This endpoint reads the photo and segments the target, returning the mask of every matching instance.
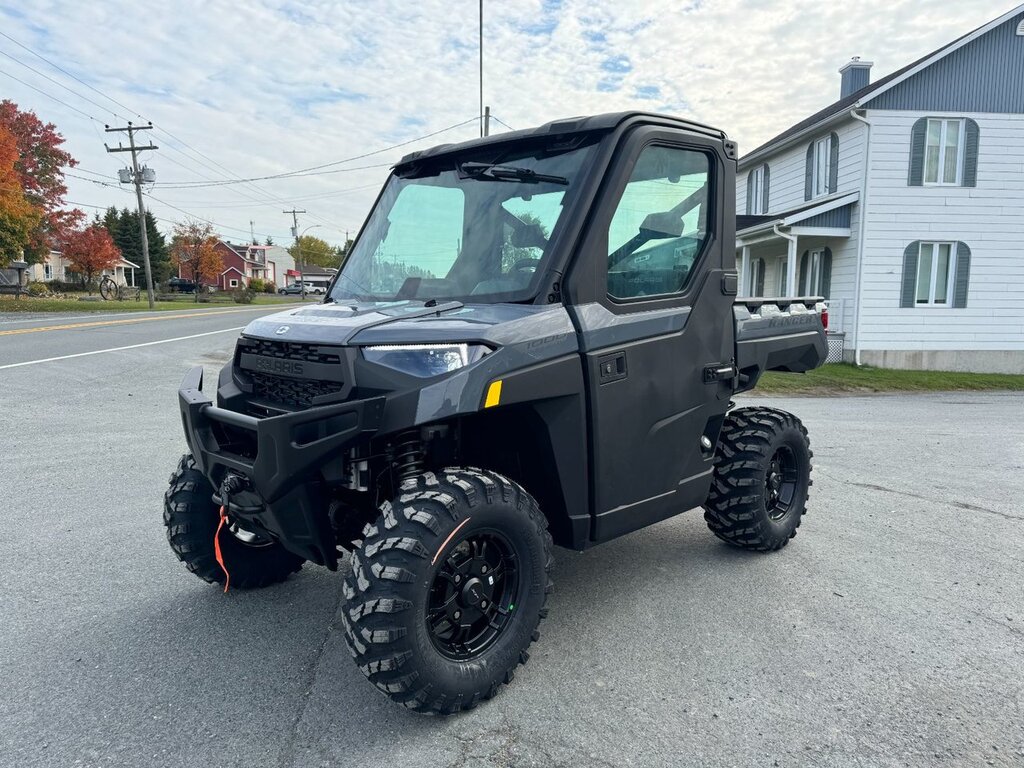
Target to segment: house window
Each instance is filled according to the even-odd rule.
[[[829,194],[829,186],[831,174],[831,137],[826,137],[815,141],[813,151],[812,186],[812,197],[817,197]]]
[[[763,294],[765,273],[765,261],[762,257],[750,261],[750,268],[749,283],[747,287],[747,296],[754,297],[758,297]]]
[[[964,130],[963,121],[958,119],[929,119],[927,125],[925,149],[924,184],[949,185],[959,185],[961,181],[961,173],[963,165]]]
[[[229,287],[234,288],[238,287],[238,279],[234,278],[231,278],[229,282]]]
[[[750,197],[748,208],[751,215],[762,215],[766,213],[765,204],[765,170],[766,166],[762,165],[757,168],[750,171],[750,183],[748,188]]]
[[[921,242],[919,248],[915,301],[916,305],[930,305],[949,306],[955,263],[953,243],[937,243]]]
[[[788,273],[788,265],[789,261],[788,256],[779,257],[778,264],[777,296],[783,297],[788,295],[787,281]]]
[[[48,263],[44,265],[44,280],[48,281],[53,279],[53,269],[51,264]]]
[[[804,275],[800,287],[800,295],[805,296],[817,296],[822,295],[822,265],[824,254],[823,250],[810,251],[807,257],[807,262]]]

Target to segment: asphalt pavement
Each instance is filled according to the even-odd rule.
[[[161,521],[161,499],[168,475],[185,448],[175,398],[178,381],[191,365],[206,365],[207,381],[231,352],[238,327],[273,308],[233,308],[199,317],[115,316],[0,318],[0,737],[1,766],[416,766],[1018,766],[1024,764],[1024,401],[1019,394],[954,394],[760,400],[798,413],[810,431],[816,466],[809,511],[791,546],[769,556],[736,551],[714,539],[696,510],[581,554],[558,549],[551,612],[529,662],[494,700],[469,713],[448,718],[418,716],[389,703],[354,668],[337,623],[342,575],[309,565],[286,583],[257,592],[222,593],[188,574],[168,549]]]

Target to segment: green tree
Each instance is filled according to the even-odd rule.
[[[111,206],[101,220],[125,258],[141,267],[144,263],[137,211],[133,211],[125,208],[120,211]],[[151,265],[155,283],[166,281],[174,271],[165,237],[159,230],[151,213],[147,209],[145,213]]]
[[[325,241],[312,235],[306,235],[299,238],[300,239],[287,250],[295,261],[296,265],[315,266],[326,268],[338,268],[340,261],[335,250]]]
[[[272,236],[268,235],[266,239],[264,244],[268,246],[270,246],[274,245],[273,239]]]

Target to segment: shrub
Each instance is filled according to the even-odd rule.
[[[40,282],[32,282],[28,284],[27,290],[29,295],[37,297],[42,296],[50,295],[50,288],[46,283]]]
[[[248,284],[248,290],[254,293],[260,293],[264,292],[265,288],[265,281],[260,278],[251,278]]]
[[[252,304],[255,294],[252,290],[247,288],[243,290],[237,290],[232,293],[232,297],[235,303],[244,304]]]
[[[54,293],[63,293],[84,292],[88,289],[83,283],[75,281],[59,281],[55,280],[46,283],[50,291]]]
[[[273,281],[267,280],[263,291],[268,294],[276,294],[277,290],[276,284]]]

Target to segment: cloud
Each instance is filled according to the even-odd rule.
[[[125,156],[105,154],[103,125],[151,119],[160,129],[151,136],[160,149],[144,159],[159,172],[151,209],[164,220],[183,219],[180,209],[217,221],[226,237],[244,239],[253,219],[258,233],[286,242],[291,218],[280,212],[295,206],[310,211],[300,221],[335,243],[358,228],[388,170],[384,167],[244,185],[193,190],[167,188],[170,182],[224,179],[228,172],[246,177],[268,175],[356,156],[474,118],[478,107],[478,3],[439,0],[363,2],[240,0],[231,3],[195,0],[158,4],[110,0],[103,3],[35,0],[20,11],[0,7],[3,30],[129,108],[118,107],[0,37],[0,49],[57,79],[104,107],[86,102],[1,56],[0,72],[9,72],[94,117],[94,121],[0,75],[0,93],[57,125],[82,168],[114,178]],[[614,0],[485,0],[484,96],[499,119],[520,129],[564,116],[629,109],[664,109],[723,128],[747,150],[838,97],[838,68],[854,54],[874,61],[876,79],[1006,11],[1005,0],[984,0],[939,6],[924,0],[866,0],[854,5],[792,0],[785,4],[763,0],[621,2]],[[68,199],[100,206],[133,206],[131,193],[71,178]],[[404,152],[477,135],[473,122],[429,140],[342,165],[337,170],[396,161]]]

